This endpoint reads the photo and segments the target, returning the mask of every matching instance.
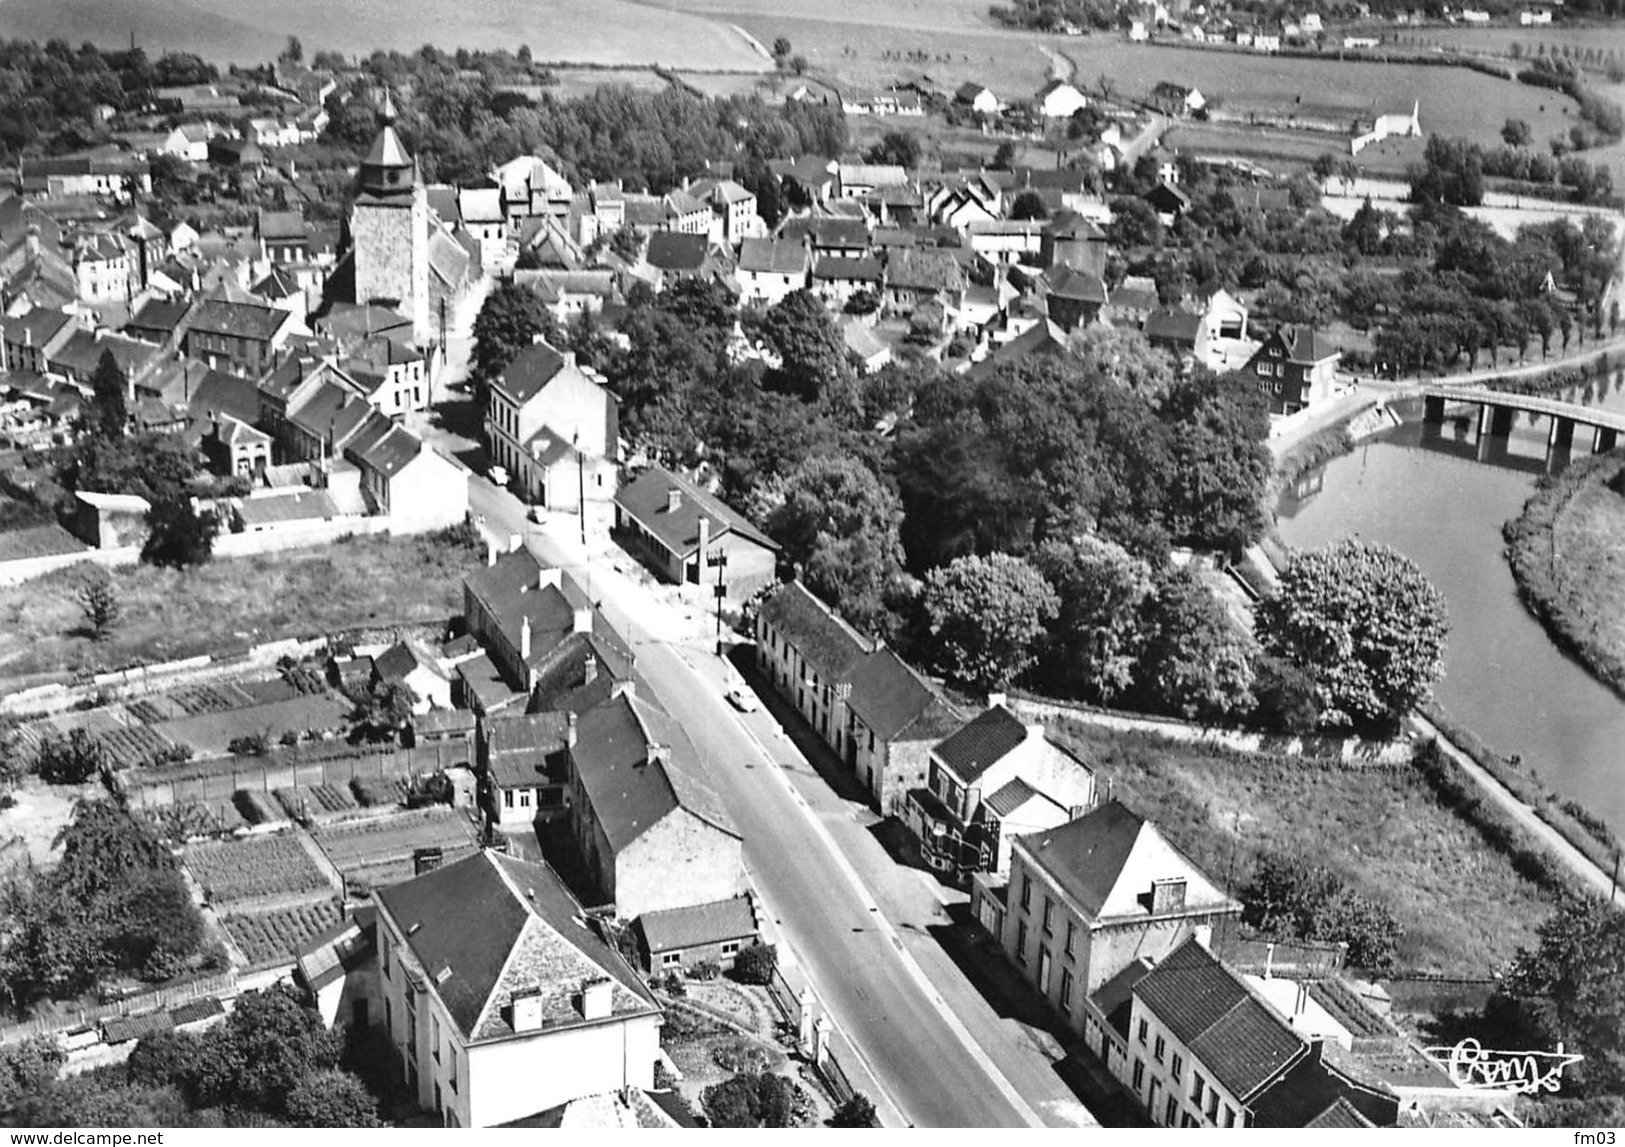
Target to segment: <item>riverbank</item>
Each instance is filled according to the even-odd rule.
[[[1619,490],[1625,482],[1625,452],[1578,459],[1555,478],[1543,478],[1519,517],[1505,524],[1506,553],[1524,606],[1544,626],[1554,642],[1625,699],[1625,497]]]

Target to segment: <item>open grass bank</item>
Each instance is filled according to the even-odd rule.
[[[1246,754],[1167,742],[1154,737],[1104,733],[1064,719],[1051,725],[1055,734],[1111,781],[1113,794],[1152,820],[1215,879],[1235,891],[1245,885],[1257,856],[1266,851],[1301,852],[1337,871],[1354,890],[1388,904],[1405,931],[1397,961],[1402,972],[1478,976],[1492,973],[1521,946],[1533,943],[1537,926],[1550,911],[1552,893],[1517,870],[1507,855],[1488,846],[1478,826],[1442,804],[1434,788],[1414,767],[1350,767],[1266,754]]]
[[[436,621],[461,612],[461,575],[482,560],[477,550],[439,534],[404,538],[353,538],[323,547],[216,561],[186,572],[141,565],[110,572],[121,615],[107,638],[98,642],[87,629],[78,593],[89,571],[86,565],[73,566],[18,585],[0,588],[0,694],[84,673],[195,656],[288,637],[307,637],[355,627],[400,625]]]

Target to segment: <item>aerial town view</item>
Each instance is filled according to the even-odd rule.
[[[1625,1108],[1625,6],[1618,0],[1003,0],[284,0],[0,0],[0,1126],[10,1129],[927,1128],[1537,1129],[1607,1147]],[[160,1135],[80,1139],[8,1132],[12,1142],[162,1144]]]

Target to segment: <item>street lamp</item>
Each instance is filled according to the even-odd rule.
[[[728,557],[725,551],[718,547],[705,555],[705,559],[716,567],[717,573],[717,580],[714,590],[716,605],[716,652],[719,657],[723,657],[724,651],[722,636],[722,607],[726,592],[723,575],[728,562]]]

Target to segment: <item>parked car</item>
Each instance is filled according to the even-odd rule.
[[[510,475],[506,468],[499,465],[490,468],[489,473],[490,480],[499,487],[506,487],[510,480]]]
[[[741,687],[737,687],[728,691],[725,699],[738,710],[745,713],[753,712],[760,708],[759,703],[754,694]]]

